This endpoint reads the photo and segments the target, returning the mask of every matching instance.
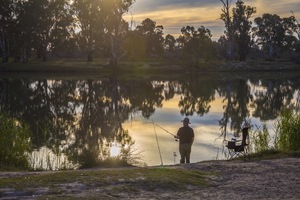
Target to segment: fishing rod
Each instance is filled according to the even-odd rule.
[[[153,123],[153,119],[152,122],[153,126],[156,139],[157,144],[160,157],[161,162],[161,166],[163,166],[163,161],[160,148],[158,139],[156,131],[154,121]]]
[[[159,125],[155,123],[154,122],[153,120],[152,122],[149,123],[151,123],[155,126],[156,126],[163,130],[174,137],[176,142],[177,140],[178,142],[177,136],[172,133]]]

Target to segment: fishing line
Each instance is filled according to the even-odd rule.
[[[164,128],[157,124],[153,122],[153,119],[152,122],[148,122],[153,124],[153,126],[156,126],[163,130],[174,137],[176,142],[179,140],[175,138],[177,137],[177,136]]]

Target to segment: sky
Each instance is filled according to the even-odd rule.
[[[198,28],[202,26],[209,29],[213,35],[212,39],[217,40],[224,32],[224,22],[219,19],[221,14],[222,4],[219,0],[136,0],[125,17],[127,22],[133,21],[133,26],[139,25],[144,19],[149,18],[157,23],[157,25],[163,25],[164,29],[164,35],[171,34],[178,38],[181,28],[189,25]],[[245,5],[248,5],[252,7],[256,7],[257,11],[252,20],[257,17],[261,17],[265,13],[276,14],[282,17],[288,17],[292,15],[291,11],[293,11],[298,21],[300,22],[300,0],[244,0]],[[232,7],[235,6],[235,0],[231,0]]]

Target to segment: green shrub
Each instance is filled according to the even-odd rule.
[[[275,146],[278,150],[287,151],[299,151],[300,149],[300,115],[296,113],[294,113],[290,110],[285,110],[281,115],[280,119],[279,119],[275,125],[275,131],[276,135]]]
[[[271,140],[271,136],[265,123],[260,127],[256,126],[256,130],[252,131],[251,136],[250,144],[254,153],[259,153],[269,151],[273,148],[273,150],[283,152],[300,152],[300,115],[290,110],[284,110],[281,114],[277,121],[274,125],[275,134],[273,147],[270,148],[269,144]]]
[[[29,169],[29,163],[27,158],[27,154],[30,150],[30,132],[29,127],[25,124],[15,119],[11,118],[6,115],[0,114],[0,168],[5,169],[19,168],[20,169]]]
[[[252,144],[254,148],[254,152],[258,153],[259,152],[265,151],[269,149],[270,135],[267,127],[266,124],[263,124],[262,126],[262,130],[258,127],[257,126],[255,131],[251,133],[252,136],[250,141],[252,141]]]

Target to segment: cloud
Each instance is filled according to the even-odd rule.
[[[248,5],[250,5],[257,8],[257,15],[260,16],[265,13],[276,14],[282,17],[286,17],[291,16],[291,12],[289,11],[293,11],[296,15],[296,12],[298,16],[295,16],[299,18],[300,18],[300,4],[299,0],[276,0],[278,1],[270,0],[263,0],[265,1],[257,0],[250,0]]]
[[[219,0],[135,0],[137,1],[133,4],[132,9],[133,12],[137,11],[140,12],[156,11],[168,9],[184,8],[190,8],[202,6],[213,6],[219,3]]]
[[[213,36],[212,40],[216,40],[224,33],[224,23],[219,18],[221,13],[222,3],[218,0],[136,0],[131,9],[129,14],[124,18],[128,21],[133,20],[137,26],[145,19],[149,18],[157,23],[157,25],[164,25],[164,35],[171,34],[177,37],[180,33],[181,28],[188,25],[193,26],[196,28],[203,26],[211,31]],[[287,17],[292,15],[291,10],[295,13],[296,17],[300,23],[300,7],[299,0],[276,0],[278,1],[270,0],[244,0],[245,4],[257,8],[257,12],[253,18],[262,16],[265,13],[277,14],[282,17]],[[232,6],[233,8],[236,1],[232,0]]]
[[[204,26],[212,31],[212,32],[216,30],[216,35],[218,35],[217,32],[222,32],[223,21],[219,20],[220,14],[220,7],[212,6],[211,5],[206,3],[200,5],[198,0],[197,6],[191,7],[191,5],[185,1],[175,1],[178,2],[185,2],[180,4],[175,4],[169,5],[165,2],[162,7],[159,7],[159,9],[151,9],[147,8],[148,10],[134,12],[134,10],[126,16],[125,20],[131,20],[131,17],[136,24],[136,25],[140,24],[144,19],[149,18],[156,22],[158,26],[159,25],[164,25],[164,31],[165,35],[168,34],[179,35],[181,28],[189,25],[197,28],[201,26]],[[209,5],[209,6],[205,7],[202,5]]]

